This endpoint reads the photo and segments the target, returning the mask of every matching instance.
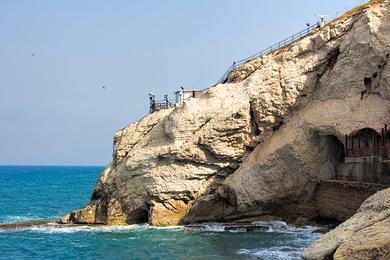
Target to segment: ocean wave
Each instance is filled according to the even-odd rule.
[[[34,226],[27,229],[35,232],[50,233],[66,233],[87,232],[91,232],[95,233],[102,232],[100,233],[113,232],[120,232],[132,230],[141,230],[149,228],[149,225],[145,224],[139,224],[124,226],[109,226],[77,225],[60,225],[54,223],[46,225],[38,226]]]
[[[23,222],[32,221],[40,218],[36,216],[24,216],[12,215],[8,215],[10,216],[5,216],[0,219],[0,224],[4,224],[19,223]]]
[[[252,222],[252,224],[268,226],[269,227],[269,231],[267,232],[272,232],[279,233],[277,232],[288,233],[311,233],[319,229],[319,227],[311,226],[309,225],[301,227],[296,227],[288,225],[286,222],[280,221],[254,221],[256,222]]]
[[[257,221],[253,224],[268,226],[270,228],[268,232],[292,235],[292,238],[288,245],[273,246],[268,248],[264,248],[246,249],[244,248],[237,251],[237,254],[250,258],[270,259],[281,260],[289,259],[293,260],[298,259],[302,259],[301,254],[303,250],[317,239],[318,239],[320,235],[313,232],[318,229],[318,227],[308,226],[300,227],[296,227],[290,226],[286,223],[281,221],[273,221],[269,222],[261,221]]]
[[[26,225],[22,222],[18,222],[22,225],[18,228],[6,230],[1,230],[7,232],[30,231],[42,233],[69,233],[86,232],[97,233],[120,232],[135,231],[140,232],[148,230],[156,229],[161,230],[182,230],[185,228],[182,226],[158,227],[151,226],[148,224],[137,224],[122,226],[116,226],[94,225],[61,225],[54,222],[50,222],[45,224],[33,224],[30,226]],[[30,219],[25,222],[32,221]]]
[[[278,247],[265,248],[257,249],[242,249],[238,250],[237,254],[242,255],[244,255],[250,257],[254,257],[262,259],[284,260],[288,259],[293,260],[297,259],[301,259],[301,253],[303,249],[304,248],[296,248],[288,246],[280,246]]]
[[[186,226],[186,229],[191,230],[195,230],[209,232],[226,232],[225,227],[227,226],[222,223],[200,223],[202,224],[198,224]]]
[[[23,225],[23,224],[37,219],[25,217],[27,218],[13,218],[14,221],[9,223],[21,223],[20,227],[14,229],[9,231],[26,231],[26,230],[45,233],[65,233],[88,232],[115,232],[140,231],[140,232],[148,230],[161,230],[199,232],[215,233],[228,232],[234,233],[257,232],[292,233],[300,236],[296,238],[305,240],[314,236],[318,237],[318,234],[312,234],[317,228],[309,226],[298,228],[290,226],[286,223],[281,221],[272,221],[268,222],[264,221],[258,221],[247,224],[225,223],[203,223],[185,226],[179,226],[159,227],[151,226],[148,224],[137,224],[122,226],[89,225],[60,225],[54,222],[41,224],[32,223],[31,225]],[[15,220],[23,220],[21,221],[17,221]]]
[[[284,233],[288,233],[311,234],[319,227],[307,226],[301,227],[297,227],[289,226],[286,222],[280,221],[255,221],[255,222],[243,224],[231,223],[203,223],[186,226],[186,228],[191,229],[208,232],[231,232],[235,233],[240,232],[249,232],[247,227],[251,227],[256,232],[261,232]],[[233,226],[235,228],[228,228]],[[258,227],[258,229],[255,228]]]

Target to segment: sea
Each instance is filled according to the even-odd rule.
[[[320,236],[315,232],[316,227],[293,228],[283,222],[275,221],[273,222],[260,222],[254,223],[268,227],[262,232],[247,232],[240,230],[225,231],[223,224],[213,223],[202,224],[195,227],[178,226],[163,228],[152,227],[145,223],[137,225],[108,227],[104,226],[83,226],[60,228],[55,225],[35,226],[20,230],[6,231],[0,231],[0,259],[277,259],[300,259],[301,252]],[[0,224],[24,222],[34,220],[57,220],[72,210],[79,209],[89,201],[94,186],[103,167],[55,166],[0,166]]]

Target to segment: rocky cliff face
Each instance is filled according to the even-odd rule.
[[[388,64],[390,53],[390,9],[388,1],[381,1],[348,15],[317,30],[300,41],[266,56],[246,63],[230,74],[227,83],[210,88],[204,96],[187,100],[182,106],[150,114],[141,120],[117,132],[114,139],[113,161],[100,176],[89,204],[82,209],[69,214],[63,221],[69,223],[129,224],[148,221],[153,225],[172,225],[199,221],[232,219],[269,214],[285,206],[310,200],[319,181],[334,178],[336,166],[342,160],[344,134],[356,129],[368,126],[377,129],[390,120],[390,68]]]
[[[247,95],[240,89],[229,86],[212,89],[204,97],[190,100],[180,107],[173,109],[168,109],[153,113],[138,122],[127,127],[117,132],[114,139],[113,162],[108,166],[100,177],[93,193],[91,201],[83,210],[71,213],[69,217],[71,222],[82,223],[127,224],[149,221],[154,225],[174,225],[181,222],[195,200],[204,194],[213,192],[227,176],[235,171],[240,164],[242,159],[251,149],[255,142],[249,110],[249,100]]]
[[[309,260],[333,259],[337,260],[346,259],[390,259],[390,189],[386,189],[372,196],[364,202],[354,216],[340,225],[335,229],[325,235],[317,241],[302,254],[304,258]]]

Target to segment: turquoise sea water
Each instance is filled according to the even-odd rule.
[[[67,228],[49,227],[35,227],[20,231],[0,231],[0,259],[298,259],[302,250],[313,242],[319,236],[312,233],[313,229],[309,227],[300,229],[289,227],[283,222],[259,223],[268,226],[268,231],[251,233],[239,232],[225,232],[221,224],[209,224],[196,228],[185,227],[153,228],[146,224],[123,227],[93,227],[83,226]],[[57,219],[70,211],[81,207],[88,201],[97,178],[103,167],[74,167],[0,166],[0,223],[10,223],[40,219]]]

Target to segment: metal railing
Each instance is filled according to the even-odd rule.
[[[216,84],[223,83],[225,83],[228,78],[229,74],[241,65],[254,59],[259,58],[276,51],[291,44],[292,43],[306,36],[316,29],[321,27],[321,22],[317,22],[316,24],[309,26],[305,29],[293,35],[278,42],[263,50],[245,58],[237,61],[234,61],[233,63],[227,70],[219,80]]]
[[[162,101],[156,101],[156,102],[151,104],[150,109],[150,113],[151,113],[165,109],[171,108],[176,106],[175,105],[175,104],[169,101],[165,101],[166,100]]]
[[[299,32],[273,45],[263,50],[248,57],[234,62],[227,70],[214,86],[221,83],[225,83],[228,78],[229,74],[233,71],[238,67],[243,64],[254,59],[259,58],[266,55],[285,47],[294,42],[302,38],[323,25],[325,25],[325,20],[318,22]],[[345,6],[345,8],[340,12],[336,12],[335,16],[331,20],[331,22],[339,17],[340,13],[344,13],[349,11],[357,6],[360,6],[370,2],[372,0],[358,0],[360,1],[349,6]]]

